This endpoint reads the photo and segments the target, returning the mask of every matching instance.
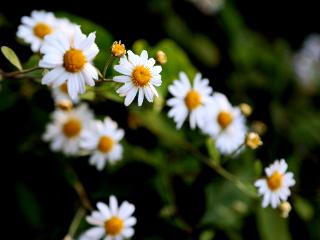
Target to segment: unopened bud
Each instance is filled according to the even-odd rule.
[[[158,50],[156,54],[156,61],[160,64],[162,65],[166,63],[167,61],[167,55],[162,50]]]
[[[245,142],[246,146],[252,149],[255,149],[262,145],[262,142],[259,135],[257,133],[253,132],[249,132],[246,136]]]
[[[126,53],[126,49],[124,44],[121,44],[121,41],[117,42],[116,40],[112,45],[111,52],[113,56],[121,58],[119,57],[121,57],[125,55]]]
[[[259,134],[259,135],[263,135],[267,130],[267,128],[266,124],[260,121],[254,121],[253,123],[252,121],[252,126],[251,126],[253,131]]]
[[[280,215],[282,218],[286,218],[288,217],[290,212],[292,208],[290,203],[286,201],[287,202],[283,202],[279,205],[278,210],[280,214]]]
[[[243,103],[239,105],[241,112],[247,117],[251,115],[252,114],[252,110],[251,106],[245,103]]]
[[[73,103],[69,100],[62,100],[56,103],[56,107],[64,111],[68,111],[72,110],[73,106]]]

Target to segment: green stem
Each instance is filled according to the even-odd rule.
[[[110,55],[105,65],[103,70],[102,77],[104,78],[108,69],[108,68],[113,61],[114,59],[113,55]]]
[[[81,222],[81,221],[85,215],[86,214],[86,210],[84,208],[80,207],[77,211],[72,221],[67,234],[64,238],[63,240],[70,240],[74,239],[74,237]]]
[[[257,198],[258,197],[255,193],[250,191],[245,183],[244,183],[240,180],[234,175],[232,174],[224,168],[222,166],[211,159],[205,156],[199,151],[192,146],[193,145],[188,143],[185,148],[200,159],[203,162],[216,172],[221,176],[223,177],[234,184],[238,189],[247,195],[253,198]]]
[[[84,208],[90,211],[94,210],[83,185],[79,179],[75,171],[72,167],[71,165],[66,165],[66,173],[68,177],[67,178],[68,181],[74,189],[78,195],[81,203]]]

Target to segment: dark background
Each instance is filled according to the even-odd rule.
[[[37,159],[37,154],[27,155],[19,155],[16,151],[16,146],[23,144],[24,137],[33,131],[43,132],[33,121],[30,113],[28,103],[20,102],[19,107],[6,112],[7,116],[1,115],[1,125],[0,130],[3,141],[1,145],[2,173],[2,183],[5,197],[4,210],[4,218],[8,226],[2,234],[4,237],[7,229],[10,239],[33,239],[37,236],[56,230],[56,225],[61,226],[62,230],[55,235],[61,237],[61,232],[65,232],[74,213],[73,203],[78,198],[68,187],[64,187],[64,180],[59,178],[60,165],[53,162],[62,156],[57,155],[48,159]],[[153,44],[166,37],[162,22],[164,14],[152,8],[151,1],[144,0],[134,1],[99,1],[95,0],[85,1],[23,1],[9,0],[2,4],[0,12],[10,23],[0,29],[0,45],[11,45],[25,60],[30,54],[30,50],[14,42],[16,28],[20,23],[21,16],[29,15],[32,10],[63,11],[82,16],[98,23],[110,31],[116,39],[121,39],[130,47],[135,40],[142,38]],[[299,49],[306,35],[315,32],[320,32],[319,11],[316,1],[287,1],[271,0],[251,1],[235,1],[235,4],[244,18],[247,25],[252,30],[260,33],[271,41],[277,38],[284,38],[290,44],[293,49]],[[181,0],[172,0],[175,12],[180,15],[192,30],[208,35],[217,42],[218,47],[223,44],[226,39],[217,25],[215,16],[205,16],[191,3]],[[21,216],[21,210],[17,209],[16,195],[15,188],[22,183],[33,187],[33,191],[38,193],[39,201],[43,204],[43,208],[48,210],[42,219],[46,219],[41,230],[30,229],[26,222]],[[136,177],[136,182],[132,185],[139,185],[139,181],[144,182],[152,171],[145,166],[135,166],[140,171],[137,175],[130,167],[122,169],[120,174]],[[88,183],[89,192],[99,188],[94,184],[102,181],[122,181],[117,176],[105,176],[94,173],[95,169],[90,169],[88,175],[93,177]],[[205,75],[210,77],[218,72],[222,76],[233,67],[227,64],[223,66],[223,70],[212,70],[193,59],[195,66]],[[144,189],[144,195],[148,196],[148,204],[153,204],[155,210],[160,204],[157,195],[149,189]],[[167,239],[183,239],[184,236],[173,229]],[[77,167],[81,176],[85,177],[85,167],[78,163]],[[150,223],[150,231],[164,227],[168,230],[169,226],[162,226]],[[39,149],[34,149],[35,152],[47,149],[47,144],[38,144]],[[138,216],[139,219],[150,218],[154,214],[151,210],[148,216]],[[42,108],[48,104],[42,101],[38,107]],[[143,208],[143,201],[136,199],[138,203]],[[137,230],[148,231],[140,225]],[[12,226],[16,231],[9,230]],[[131,191],[129,186],[125,191]],[[181,188],[178,181],[177,188]],[[85,166],[86,161],[82,161]]]

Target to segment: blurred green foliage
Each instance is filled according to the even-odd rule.
[[[168,62],[163,65],[162,77],[163,83],[159,90],[160,98],[143,108],[132,106],[127,109],[122,105],[123,99],[116,94],[118,83],[103,83],[94,88],[90,88],[82,97],[95,110],[98,117],[111,115],[126,132],[124,160],[116,166],[108,166],[104,172],[99,173],[87,164],[87,157],[69,158],[50,152],[48,146],[41,141],[41,135],[53,109],[53,104],[46,87],[26,79],[1,79],[0,112],[6,124],[15,124],[15,110],[21,109],[27,124],[16,129],[15,138],[10,144],[14,145],[15,157],[23,159],[23,165],[29,170],[34,167],[34,179],[30,179],[25,175],[14,185],[16,192],[16,201],[19,210],[20,224],[24,223],[39,235],[36,239],[60,239],[65,235],[80,202],[73,187],[79,181],[85,186],[91,202],[107,201],[109,195],[114,194],[123,200],[127,199],[135,204],[138,221],[135,239],[159,240],[164,239],[198,239],[202,240],[225,239],[237,240],[246,239],[278,240],[301,239],[318,239],[320,226],[319,199],[320,182],[318,177],[319,165],[320,127],[319,88],[313,96],[303,91],[295,80],[291,65],[292,51],[288,43],[282,39],[268,40],[261,34],[250,30],[231,1],[227,1],[221,12],[215,17],[226,37],[228,58],[232,66],[225,82],[226,93],[236,105],[244,100],[254,106],[254,114],[248,119],[262,121],[267,124],[268,131],[263,137],[264,146],[256,152],[247,149],[236,158],[221,157],[214,146],[214,142],[198,132],[191,132],[186,125],[181,131],[176,130],[174,123],[166,115],[165,99],[169,96],[168,87],[181,71],[185,71],[191,80],[198,70],[189,59],[196,59],[198,65],[213,72],[220,67],[221,52],[213,39],[189,27],[182,17],[176,14],[169,1],[150,1],[150,5],[162,15],[166,38],[153,45],[143,39],[135,41],[130,49],[139,54],[144,49],[148,51],[150,57],[154,57],[159,49],[167,54]],[[260,200],[251,198],[238,189],[235,184],[221,177],[195,154],[193,149],[198,149],[199,153],[208,156],[214,165],[220,164],[245,183],[249,191],[254,192],[253,182],[264,173],[262,169],[277,158],[286,157],[290,169],[294,172],[297,183],[292,195],[293,210],[288,219],[282,219],[276,211],[269,208],[262,210]],[[96,31],[100,52],[95,61],[97,67],[101,70],[109,56],[110,48],[114,39],[106,29],[86,19],[60,11],[56,16],[65,17],[79,24],[85,33]],[[34,55],[23,66],[27,68],[35,66],[39,60],[39,55]],[[63,190],[45,189],[43,193],[39,188],[38,181]],[[73,166],[78,176],[65,170],[66,166]],[[83,219],[77,234],[88,227]],[[38,71],[27,76],[40,78],[42,73]],[[110,78],[115,74],[111,67],[106,75]],[[59,194],[69,192],[65,198]],[[64,216],[63,209],[69,209]],[[55,217],[55,211],[62,213]],[[46,171],[52,171],[46,177]],[[48,210],[49,205],[54,210]]]

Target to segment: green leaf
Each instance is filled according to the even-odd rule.
[[[124,102],[123,98],[119,96],[116,92],[117,87],[118,89],[119,83],[111,82],[105,82],[107,83],[102,83],[100,86],[96,87],[97,92],[96,92],[98,96],[102,96],[107,99],[115,102],[122,103]]]
[[[206,145],[208,153],[209,153],[210,159],[210,160],[216,165],[220,163],[220,154],[217,149],[215,145],[215,141],[210,137],[208,137],[206,141]]]
[[[210,40],[207,36],[200,33],[194,33],[188,26],[179,16],[175,15],[167,18],[165,22],[167,32],[169,36],[190,52],[201,62],[209,67],[214,67],[219,63],[220,59],[220,54],[217,47],[215,45],[212,40]]]
[[[215,181],[208,185],[205,190],[206,196],[206,211],[201,221],[202,225],[212,225],[225,230],[240,230],[243,223],[242,218],[247,214],[251,199],[238,190],[233,183],[227,182]]]
[[[21,71],[22,70],[22,66],[19,59],[15,53],[12,49],[6,46],[2,46],[1,49],[1,51],[7,60],[19,70]]]
[[[307,200],[300,197],[296,197],[294,203],[294,208],[297,213],[301,218],[302,219],[306,221],[311,220],[314,214],[314,210],[312,206]]]
[[[137,109],[137,110],[133,112],[139,119],[141,125],[145,127],[156,136],[157,136],[163,145],[167,146],[167,147],[176,149],[179,146],[186,145],[186,142],[182,131],[176,131],[176,130],[173,126],[169,124],[169,120],[161,114],[157,112],[148,110]]]
[[[260,177],[262,174],[263,168],[262,164],[260,160],[256,160],[254,163],[254,167],[255,175],[256,177]]]
[[[281,218],[278,212],[275,210],[269,207],[270,208],[261,208],[259,205],[257,212],[257,223],[259,232],[261,239],[262,240],[275,240],[273,239],[282,240],[291,240],[291,237],[289,231],[288,225],[286,219]]]
[[[215,235],[215,232],[212,230],[207,230],[203,232],[202,232],[199,239],[202,240],[213,240]]]
[[[16,186],[16,190],[17,198],[16,198],[20,207],[20,209],[22,213],[25,218],[27,223],[29,223],[32,227],[37,228],[41,228],[43,223],[41,214],[40,205],[38,201],[31,190],[27,188],[24,184],[20,183],[19,182]]]

